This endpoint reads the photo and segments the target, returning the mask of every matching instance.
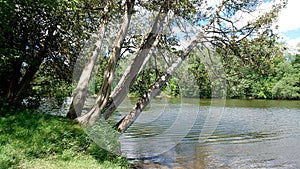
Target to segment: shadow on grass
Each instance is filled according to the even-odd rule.
[[[116,156],[109,152],[100,148],[94,143],[90,139],[83,130],[80,125],[66,118],[49,115],[29,109],[15,109],[1,108],[0,113],[0,168],[17,168],[21,163],[38,159],[48,159],[66,161],[77,161],[73,159],[83,158],[81,157],[95,159],[100,166],[103,163],[110,163],[124,168],[128,168],[128,162],[125,158]]]

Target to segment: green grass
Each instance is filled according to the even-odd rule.
[[[8,112],[1,108],[0,117],[0,168],[3,169],[9,168],[34,169],[78,169],[93,169],[99,168],[103,169],[112,168],[129,168],[129,162],[123,157],[116,156],[100,148],[94,143],[90,139],[85,133],[79,124],[64,118],[40,113],[29,110],[19,110],[12,112]]]

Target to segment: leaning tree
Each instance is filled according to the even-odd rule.
[[[238,47],[245,41],[257,37],[266,36],[270,36],[269,31],[281,8],[285,7],[286,1],[274,2],[267,2],[271,4],[269,10],[262,12],[260,8],[265,2],[259,0],[251,1],[225,0],[219,3],[211,4],[205,1],[167,1],[163,2],[157,1],[133,1],[127,0],[123,6],[124,12],[122,22],[118,28],[119,32],[116,39],[113,47],[113,51],[117,50],[132,48],[131,42],[125,40],[127,35],[130,39],[138,37],[139,45],[134,47],[133,59],[127,68],[115,87],[111,90],[111,83],[114,77],[116,63],[120,56],[120,52],[111,52],[109,62],[105,71],[104,80],[100,90],[91,109],[86,114],[81,114],[82,107],[78,109],[76,120],[83,124],[95,124],[99,118],[108,119],[126,97],[135,80],[151,56],[153,56],[153,50],[164,48],[169,50],[161,57],[170,58],[175,62],[169,63],[164,75],[158,78],[157,82],[149,86],[149,90],[145,94],[137,103],[131,112],[118,123],[119,130],[124,131],[130,126],[150,101],[154,97],[159,94],[162,88],[180,65],[188,56],[192,50],[197,48],[216,49],[226,49],[232,53],[237,59],[246,60],[247,56],[243,55]],[[154,11],[150,18],[153,18],[152,25],[146,34],[141,35],[123,34],[119,33],[127,33],[123,25],[130,26],[130,19],[128,15],[137,15],[143,11]],[[182,41],[187,36],[190,42],[184,50],[171,43],[165,43],[163,36],[178,42]],[[252,16],[252,19],[243,18],[243,16]],[[147,15],[144,15],[145,21],[149,19]]]

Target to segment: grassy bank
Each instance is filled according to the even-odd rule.
[[[95,169],[99,168],[103,169],[112,168],[128,168],[128,161],[124,158],[116,156],[104,150],[99,148],[96,144],[92,142],[79,125],[70,120],[63,118],[25,110],[14,112],[12,113],[2,109],[0,113],[0,168],[3,169],[7,168],[38,169],[85,169]]]

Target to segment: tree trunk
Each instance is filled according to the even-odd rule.
[[[108,119],[113,113],[119,105],[124,99],[128,93],[129,91],[129,90],[133,84],[134,83],[131,83],[127,90],[128,90],[124,97],[121,95],[117,95],[113,98],[110,98],[109,102],[107,103],[107,107],[105,108],[105,112],[103,113],[103,117],[106,119]],[[142,71],[146,64],[149,60],[152,55],[152,54],[154,50],[158,44],[160,39],[158,36],[156,40],[153,44],[150,50],[150,52],[147,56],[143,62],[143,63],[138,72],[138,74]],[[119,100],[117,103],[116,100]]]
[[[5,93],[5,96],[8,102],[13,102],[15,96],[18,89],[18,84],[21,77],[21,73],[20,72],[22,64],[23,63],[19,62],[16,61],[13,65],[13,72],[12,70],[10,77],[9,75],[10,80],[10,84],[9,82],[7,93]]]
[[[30,82],[33,80],[34,76],[39,69],[40,66],[48,51],[47,50],[49,43],[53,37],[53,35],[54,29],[50,28],[48,36],[46,37],[41,49],[37,54],[33,56],[34,60],[30,63],[28,64],[30,65],[23,76],[21,78],[20,73],[21,63],[17,63],[15,71],[16,75],[16,79],[13,79],[9,87],[9,90],[6,97],[9,102],[15,104],[19,104],[21,103],[23,98],[21,95],[24,90],[30,86]]]
[[[36,64],[30,66],[26,72],[18,86],[17,90],[15,94],[13,102],[16,103],[20,102],[23,99],[21,95],[23,91],[24,90],[30,86],[30,82],[33,80],[34,76],[39,69],[39,68],[42,63],[43,58],[41,55],[41,58],[39,58]]]
[[[103,112],[103,117],[106,119],[112,115],[112,114],[125,98],[129,92],[130,87],[132,86],[139,73],[143,68],[146,62],[149,58],[147,59],[148,54],[149,56],[150,49],[154,48],[157,45],[158,41],[158,35],[162,28],[164,23],[165,18],[167,15],[167,11],[161,10],[159,14],[158,14],[154,23],[151,31],[146,39],[143,43],[132,62],[127,68],[122,77],[117,85],[114,89],[110,97],[110,102],[106,105],[106,109],[104,113]],[[164,7],[161,8],[164,9]]]
[[[130,112],[123,118],[117,123],[118,130],[122,132],[126,131],[141,113],[145,107],[149,104],[152,99],[160,93],[162,88],[176,70],[182,63],[186,58],[194,47],[198,44],[198,40],[195,40],[191,42],[191,43],[186,49],[180,57],[169,67],[164,75],[160,77],[160,78],[147,92],[143,97],[139,99],[139,100],[131,112]]]
[[[128,27],[129,27],[132,14],[134,8],[135,0],[127,0],[126,3],[125,8],[125,12],[120,29],[119,28],[117,39],[115,40],[113,49],[109,59],[108,64],[105,71],[102,85],[92,109],[86,114],[76,119],[79,122],[83,124],[87,124],[88,123],[93,124],[97,121],[101,114],[101,112],[108,101],[111,89],[112,82],[114,77],[114,73],[117,62],[120,56],[120,51],[123,43],[128,31]]]
[[[67,114],[67,118],[74,119],[81,116],[82,109],[83,109],[86,98],[87,97],[88,85],[92,72],[101,48],[108,20],[108,17],[104,17],[99,27],[97,34],[98,35],[96,43],[94,44],[93,51],[90,56],[89,59],[82,72],[78,83],[74,93],[72,101],[70,105],[69,110]],[[109,3],[105,6],[104,10],[106,16],[107,15],[109,11],[110,4]]]

